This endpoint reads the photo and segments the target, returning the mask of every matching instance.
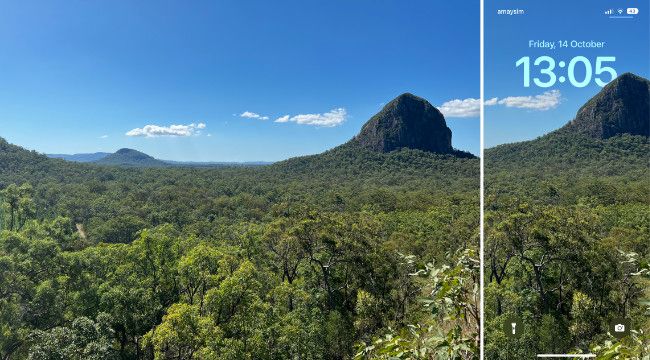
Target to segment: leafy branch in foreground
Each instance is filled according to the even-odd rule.
[[[374,340],[371,344],[362,343],[354,359],[478,359],[479,309],[479,271],[480,263],[474,251],[467,249],[454,256],[455,262],[451,265],[436,266],[432,263],[428,263],[421,270],[408,274],[422,279],[422,292],[427,295],[420,299],[420,306],[428,315],[419,323],[409,325],[399,331],[390,330],[387,334]],[[405,267],[414,268],[416,259],[415,255],[403,256]]]

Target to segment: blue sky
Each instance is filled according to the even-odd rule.
[[[206,161],[273,161],[299,155],[317,153],[347,141],[356,134],[364,122],[381,108],[381,104],[404,92],[413,92],[437,106],[454,99],[465,100],[450,103],[447,121],[453,132],[453,146],[479,154],[479,119],[474,110],[466,110],[479,95],[479,2],[340,0],[311,2],[299,1],[106,1],[28,1],[5,2],[0,13],[0,135],[13,143],[45,153],[74,153],[117,150],[122,147],[132,147],[162,159]],[[152,134],[152,130],[185,135],[153,137],[126,136]],[[287,122],[274,122],[289,114]],[[239,116],[249,111],[248,118]]]
[[[488,148],[499,144],[532,139],[560,127],[573,118],[579,107],[602,88],[592,82],[589,86],[582,88],[573,87],[567,82],[548,88],[530,87],[524,88],[522,68],[515,68],[515,62],[524,55],[534,59],[542,55],[552,56],[555,60],[568,62],[574,56],[585,56],[595,64],[595,56],[616,56],[614,67],[619,75],[625,72],[632,72],[648,78],[650,73],[648,58],[650,51],[648,12],[648,1],[634,0],[620,1],[612,0],[582,1],[547,0],[543,1],[486,1],[485,14],[485,98],[510,99],[499,105],[486,106],[485,119],[485,143]],[[590,40],[607,42],[604,49],[529,49],[528,40],[556,40]],[[610,8],[617,12],[620,7],[626,14],[628,6],[639,8],[639,14],[630,19],[611,19],[603,13]],[[525,15],[497,15],[497,9],[515,9],[525,9]],[[557,69],[557,76],[566,75],[565,71]],[[534,110],[535,105],[539,108],[551,107],[545,110]],[[545,97],[534,97],[548,91]],[[575,74],[579,81],[584,75]],[[510,103],[513,107],[506,107],[505,103]]]

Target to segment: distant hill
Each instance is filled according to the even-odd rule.
[[[273,162],[256,161],[244,162],[211,162],[189,161],[181,161],[165,160],[159,159],[165,164],[158,163],[152,166],[168,166],[191,167],[206,167],[204,168],[231,166],[260,166],[273,164]],[[67,161],[85,163],[97,163],[101,164],[99,161],[114,153],[98,152],[96,153],[62,154],[46,154],[47,157],[51,158],[62,159]],[[138,164],[129,162],[123,163],[120,162],[119,165],[126,166],[139,166]],[[102,164],[104,165],[116,165],[112,163],[110,164]],[[145,165],[149,167],[153,165]]]
[[[80,162],[94,162],[102,159],[108,156],[112,153],[100,152],[92,153],[68,154],[46,154],[47,157],[51,158],[55,158],[62,159],[67,161]]]
[[[125,148],[123,148],[93,163],[101,165],[127,166],[132,167],[162,167],[169,166],[169,164],[163,161],[154,158],[146,154],[136,150]]]

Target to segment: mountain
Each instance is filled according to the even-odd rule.
[[[382,110],[365,123],[358,135],[353,138],[350,142],[372,151],[386,153],[403,148],[414,149],[443,154],[452,154],[456,153],[451,144],[452,135],[451,130],[447,127],[444,117],[441,112],[424,99],[408,93],[399,96],[384,106]]]
[[[650,144],[648,133],[650,118],[648,111],[648,80],[633,74],[625,73],[607,85],[579,109],[574,119],[561,128],[533,140],[501,145],[485,150],[485,169],[487,194],[497,190],[502,194],[506,192],[533,194],[553,183],[555,188],[564,189],[568,193],[593,194],[593,190],[568,190],[581,186],[585,182],[598,183],[609,182],[619,188],[626,186],[632,193],[638,189],[647,188],[647,180],[650,175],[650,163],[647,158],[650,153]]]
[[[631,73],[625,73],[608,84],[595,96],[580,108],[574,120],[566,125],[563,130],[584,134],[593,138],[606,139],[618,135],[625,134],[650,136],[650,81],[646,79]]]
[[[92,153],[68,154],[46,154],[47,157],[51,158],[55,158],[62,159],[67,161],[80,162],[95,162],[102,159],[111,154],[112,153],[100,152]]]
[[[382,179],[386,184],[398,183],[410,178],[427,178],[435,182],[442,188],[460,184],[469,188],[478,188],[479,170],[479,160],[470,153],[454,149],[451,145],[452,132],[447,126],[443,115],[426,100],[406,92],[388,103],[384,108],[365,123],[358,135],[346,143],[319,154],[293,158],[273,164],[271,168],[286,174],[287,179],[293,179],[297,177],[314,177],[331,181],[357,181],[365,176]]]
[[[577,146],[583,148],[583,155],[577,154],[573,161],[583,158],[588,154],[594,155],[592,151],[608,144],[621,143],[620,137],[628,139],[639,137],[637,140],[628,140],[637,143],[647,142],[650,131],[650,81],[642,77],[629,73],[625,73],[606,85],[603,89],[584,104],[577,112],[575,118],[559,129],[533,140],[502,145],[486,150],[486,157],[489,153],[494,161],[496,154],[510,153],[519,160],[532,157],[547,157],[553,154],[560,156],[566,154],[562,149],[573,147],[572,154]]]
[[[123,148],[93,163],[101,165],[129,166],[132,167],[159,167],[170,166],[165,162],[154,158],[146,154],[133,149]]]

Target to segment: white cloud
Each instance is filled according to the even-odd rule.
[[[440,106],[438,108],[443,114],[446,118],[455,117],[478,117],[480,114],[480,99],[469,98],[465,99],[456,99],[448,101],[444,103]]]
[[[347,118],[347,111],[343,108],[336,108],[322,114],[301,114],[292,116],[286,115],[275,120],[275,122],[281,123],[294,122],[298,124],[318,126],[319,127],[334,127],[342,124]]]
[[[104,135],[100,136],[100,139],[105,139],[109,137],[108,135]]]
[[[257,118],[261,115],[252,112],[246,111],[239,115],[240,117],[249,118]]]
[[[536,110],[543,111],[555,108],[561,103],[561,94],[559,90],[550,90],[552,91],[547,91],[542,94],[533,96],[511,96],[498,100],[498,104],[508,107]]]
[[[498,102],[498,98],[495,97],[488,100],[484,101],[484,105],[486,106],[490,106],[497,105]]]
[[[281,117],[280,117],[275,120],[275,122],[280,123],[282,123],[289,122],[290,118],[290,115],[286,115]]]
[[[469,117],[478,117],[480,114],[480,99],[468,98],[466,99],[456,99],[448,101],[439,106],[438,109],[442,112],[445,117],[450,118],[454,117],[458,118]],[[498,101],[498,98],[493,98],[483,102],[485,106],[490,106],[497,105]]]
[[[263,116],[254,112],[246,111],[239,115],[240,117],[254,119],[264,120],[268,120],[270,118],[267,116]]]
[[[162,136],[179,137],[185,137],[200,134],[200,130],[206,128],[206,123],[199,123],[197,124],[193,123],[188,125],[173,125],[167,126],[151,125],[147,125],[141,128],[136,128],[131,130],[126,133],[126,136],[135,137],[158,137]]]
[[[529,96],[511,96],[500,99],[495,97],[484,101],[485,106],[503,105],[507,107],[544,111],[555,108],[561,103],[561,94],[559,90],[551,90],[539,95]],[[480,114],[480,99],[468,98],[466,99],[456,99],[448,101],[438,107],[445,117],[450,118],[457,117],[478,117]]]

